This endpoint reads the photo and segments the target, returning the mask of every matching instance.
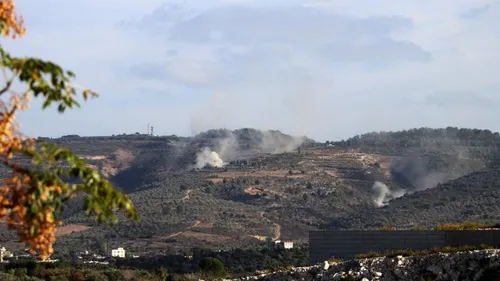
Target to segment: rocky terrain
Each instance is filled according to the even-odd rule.
[[[116,226],[97,225],[80,211],[82,206],[80,200],[68,203],[61,217],[65,224],[58,232],[59,238],[55,249],[116,247],[123,246],[139,254],[155,253],[160,254],[193,247],[213,247],[217,248],[252,247],[270,238],[307,242],[307,231],[326,228],[343,229],[366,229],[384,226],[395,226],[399,228],[429,227],[439,223],[453,223],[467,221],[496,222],[499,218],[500,196],[496,184],[500,179],[497,157],[500,135],[486,130],[449,128],[443,129],[422,128],[390,133],[371,133],[344,140],[319,143],[304,137],[293,137],[277,131],[260,131],[252,129],[229,130],[211,130],[189,138],[175,136],[119,135],[104,137],[89,137],[69,136],[47,140],[72,149],[132,198],[142,218],[140,222],[121,220]],[[5,243],[15,238],[12,233],[1,231],[0,242]]]
[[[403,280],[408,281],[436,280],[473,281],[500,280],[500,250],[477,250],[452,253],[441,253],[423,256],[417,256],[405,257],[401,256],[364,259],[341,262],[327,262],[323,264],[310,267],[295,268],[256,276],[246,277],[232,280],[260,280],[264,281],[303,280],[355,280],[368,281],[372,280],[389,281]]]

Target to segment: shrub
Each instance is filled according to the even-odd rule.
[[[201,261],[200,266],[200,271],[203,277],[204,276],[210,278],[222,278],[228,275],[225,269],[224,265],[219,259],[210,257],[206,257]]]
[[[379,227],[375,230],[384,231],[390,231],[397,230],[396,227],[392,226],[381,226],[383,227]]]
[[[500,224],[492,223],[483,223],[467,222],[463,222],[465,223],[451,224],[442,224],[435,226],[435,230],[445,231],[443,230],[471,230],[484,229],[499,228]]]
[[[353,276],[354,275],[349,274],[345,276],[340,279],[342,281],[355,281],[358,279]]]
[[[95,271],[92,271],[86,274],[86,276],[85,281],[108,281],[108,277],[99,272]]]
[[[156,275],[159,277],[161,281],[163,281],[167,280],[167,279],[169,275],[167,269],[165,267],[161,266],[157,271],[156,269]]]
[[[424,250],[415,250],[407,249],[403,250],[389,251],[384,253],[376,252],[370,252],[356,255],[356,259],[362,259],[387,256],[385,257],[393,257],[401,255],[402,256],[417,256],[428,255],[438,253],[453,253],[465,251],[479,250],[490,249],[495,248],[490,246],[482,244],[478,246],[469,246],[467,245],[456,247],[447,246],[443,248],[435,248]]]

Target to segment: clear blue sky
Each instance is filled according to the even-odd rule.
[[[13,54],[35,56],[54,61],[76,72],[79,84],[91,87],[100,93],[101,97],[84,105],[82,109],[61,116],[52,109],[45,113],[35,108],[21,116],[24,132],[34,136],[58,136],[66,134],[97,135],[144,132],[148,122],[153,123],[157,133],[186,135],[210,128],[228,128],[251,127],[280,130],[321,140],[343,138],[368,131],[393,130],[424,126],[439,127],[446,126],[477,127],[500,131],[499,54],[500,1],[489,0],[349,0],[288,1],[256,0],[169,1],[153,0],[17,0],[18,9],[26,18],[27,36],[15,42],[2,42]]]

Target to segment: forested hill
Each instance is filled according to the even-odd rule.
[[[326,227],[341,228],[369,228],[393,223],[401,227],[421,224],[432,225],[450,220],[485,220],[497,218],[487,214],[500,204],[494,184],[498,175],[493,173],[500,141],[500,135],[487,130],[449,128],[441,129],[421,128],[397,132],[368,133],[342,141],[320,143],[274,131],[260,131],[252,129],[228,130],[210,130],[193,137],[135,135],[121,135],[106,137],[84,137],[72,136],[48,140],[73,150],[129,195],[141,214],[142,221],[138,224],[123,220],[113,227],[97,225],[80,212],[81,205],[74,202],[67,204],[62,218],[70,230],[79,230],[59,238],[59,248],[83,247],[82,239],[90,242],[83,246],[91,248],[104,241],[112,247],[123,246],[136,252],[155,253],[166,248],[205,247],[234,247],[255,245],[270,237],[305,242],[309,230]],[[391,191],[406,192],[406,196],[390,201],[388,208],[375,208],[374,199],[378,196],[372,188],[376,181],[383,182]],[[189,168],[206,148],[218,153],[227,166],[221,167]],[[5,241],[10,237],[0,233],[0,240]],[[472,180],[475,184],[470,191],[466,188]]]
[[[500,181],[500,169],[486,169],[447,182],[439,185],[435,188],[416,192],[390,201],[386,207],[375,209],[360,209],[352,214],[344,216],[331,222],[326,228],[364,229],[369,228],[376,228],[384,226],[396,226],[401,229],[419,227],[432,227],[438,224],[448,223],[475,222],[496,223],[500,222],[500,189],[498,185]]]
[[[355,136],[346,140],[328,142],[334,145],[349,148],[357,148],[364,152],[368,152],[389,155],[405,155],[413,153],[425,153],[438,151],[442,153],[464,153],[461,157],[482,158],[487,158],[491,157],[491,153],[496,152],[500,147],[500,134],[489,130],[461,128],[453,127],[441,128],[437,129],[424,127],[393,132],[373,132]],[[464,148],[468,148],[466,152]]]

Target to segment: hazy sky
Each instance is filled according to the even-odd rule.
[[[187,135],[211,128],[229,128],[252,127],[263,129],[278,129],[288,133],[310,136],[319,140],[334,140],[369,131],[394,130],[425,126],[436,127],[451,126],[488,128],[495,131],[500,130],[500,1],[489,0],[348,0],[301,1],[297,0],[207,0],[179,1],[145,0],[17,0],[18,9],[26,18],[27,36],[15,42],[3,40],[2,44],[17,55],[35,56],[54,61],[76,72],[79,83],[98,91],[101,97],[86,104],[80,109],[59,116],[54,108],[44,112],[34,108],[20,117],[25,132],[34,136],[58,136],[66,134],[99,135],[145,132],[148,121],[153,124],[157,133]]]

